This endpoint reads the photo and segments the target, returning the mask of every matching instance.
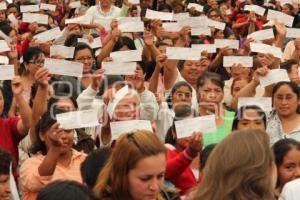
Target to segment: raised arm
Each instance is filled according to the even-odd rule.
[[[167,56],[164,54],[159,54],[156,58],[156,65],[151,77],[149,83],[148,89],[155,94],[156,92],[157,94],[157,90],[159,79],[159,75],[161,70],[166,64],[167,60]]]

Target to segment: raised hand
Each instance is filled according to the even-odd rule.
[[[166,54],[159,54],[156,58],[156,63],[159,68],[161,68],[165,66],[167,62],[167,58]]]
[[[150,46],[152,46],[154,44],[153,40],[154,42],[154,37],[152,33],[149,31],[145,30],[144,33],[144,39],[145,45]]]
[[[44,87],[48,86],[48,80],[51,75],[48,69],[44,67],[40,68],[36,71],[36,72],[34,77],[36,81],[39,86]]]
[[[262,67],[261,67],[256,70],[253,74],[253,78],[252,80],[257,84],[259,84],[259,77],[261,77],[266,76],[269,71],[269,68],[266,66]]]
[[[22,94],[24,90],[24,88],[22,84],[20,76],[16,76],[12,79],[11,84],[12,91],[15,97],[16,96],[17,96]]]
[[[189,141],[189,150],[195,154],[197,154],[197,153],[202,151],[203,147],[203,140],[202,133],[198,132],[194,132]]]
[[[98,69],[95,73],[93,77],[91,86],[93,90],[99,91],[98,90],[101,84],[103,79],[104,69]]]

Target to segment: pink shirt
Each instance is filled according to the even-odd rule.
[[[21,188],[23,192],[23,200],[35,200],[39,191],[43,188],[48,184],[56,180],[62,179],[65,180],[71,180],[83,183],[81,175],[80,170],[81,163],[85,160],[86,154],[73,150],[72,160],[69,166],[65,167],[58,164],[55,169],[53,176],[40,176],[38,170],[39,165],[41,164],[45,156],[41,154],[36,155],[26,160],[23,164],[20,169],[20,178]]]

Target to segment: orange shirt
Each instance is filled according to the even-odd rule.
[[[20,169],[20,178],[21,188],[23,192],[23,200],[35,200],[39,191],[47,185],[52,182],[59,179],[66,180],[71,180],[83,183],[81,175],[80,170],[81,163],[85,160],[86,154],[73,150],[72,160],[68,167],[62,166],[58,163],[52,176],[40,176],[38,170],[39,165],[41,164],[45,156],[41,154],[36,155],[26,160],[23,164]]]

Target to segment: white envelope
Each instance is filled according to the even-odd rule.
[[[83,71],[83,64],[78,62],[74,62],[60,59],[54,59],[46,58],[45,61],[44,66],[48,69],[50,73],[60,75],[70,76],[77,77],[82,77]]]
[[[74,57],[74,53],[75,47],[68,47],[61,45],[52,45],[50,48],[50,57],[52,57],[54,55],[59,55],[63,57],[64,58],[72,58]]]
[[[175,12],[173,16],[174,20],[174,21],[183,20],[181,19],[189,18],[189,13],[187,12],[183,13],[179,13],[175,14]]]
[[[226,67],[231,67],[235,64],[240,64],[244,67],[253,67],[253,57],[249,56],[224,56],[223,59],[223,66]]]
[[[88,15],[84,15],[84,16],[77,17],[75,18],[67,19],[65,20],[65,24],[89,24],[91,23],[91,19]]]
[[[129,121],[123,121],[111,122],[110,124],[112,139],[113,140],[117,139],[120,135],[133,132],[133,131],[140,130],[146,130],[152,132],[153,132],[152,127],[150,121],[144,120],[131,120]]]
[[[1,2],[0,5],[0,10],[6,10],[7,8],[6,2]]]
[[[213,27],[217,28],[215,29],[224,30],[226,25],[226,24],[221,22],[210,19],[208,19],[208,26]]]
[[[215,39],[215,44],[217,48],[221,48],[228,47],[234,49],[239,49],[239,40],[223,39]]]
[[[166,50],[166,54],[168,58],[168,59],[173,60],[200,60],[201,56],[201,51],[198,49],[193,48],[177,47],[167,47]]]
[[[283,55],[282,50],[281,52],[281,48],[276,47],[261,43],[255,43],[251,42],[250,44],[250,48],[252,52],[262,53],[267,54],[267,53],[271,54],[276,57],[281,59]]]
[[[93,23],[97,23],[102,25],[106,31],[111,30],[111,26],[110,26],[112,19],[106,19],[102,18],[104,19],[96,18],[98,19],[94,19],[93,22]]]
[[[272,111],[272,98],[270,97],[240,97],[238,100],[238,109],[243,106],[255,105],[261,108],[262,110],[267,111]]]
[[[194,28],[192,28],[191,33],[191,35],[198,35],[196,36],[202,35],[211,36],[211,31],[210,27],[202,27],[204,28],[200,27],[196,28],[198,27]]]
[[[61,35],[61,32],[59,27],[58,27],[51,29],[47,31],[40,33],[34,36],[33,38],[38,39],[36,40],[43,43],[46,42],[53,40],[57,38]]]
[[[0,80],[12,80],[15,75],[14,66],[15,65],[0,65]]]
[[[163,23],[162,25],[165,31],[170,32],[179,32],[181,30],[181,26],[178,26],[180,25],[176,22],[171,22],[169,23]]]
[[[6,56],[1,56],[0,54],[0,64],[4,65],[2,64],[7,65],[9,64],[9,58]]]
[[[192,45],[191,49],[192,48],[199,50],[200,52],[205,51],[207,51],[207,53],[216,53],[216,45],[214,44],[192,44]]]
[[[215,120],[215,115],[209,115],[205,116],[193,118],[190,118],[178,121],[175,121],[175,125],[177,138],[182,138],[192,136],[193,133],[196,132],[201,132],[205,134],[206,133],[214,132],[218,129],[217,128]]]
[[[286,37],[289,38],[299,38],[300,36],[300,29],[298,28],[287,28],[287,32]]]
[[[122,32],[143,32],[144,30],[144,23],[140,21],[141,22],[137,22],[133,21],[134,22],[129,22],[120,24],[118,27]]]
[[[40,10],[39,5],[21,5],[20,7],[20,11],[23,13],[28,12],[38,12]]]
[[[178,24],[183,27],[184,26],[189,26],[193,28],[198,27],[208,27],[208,18],[205,16],[200,16],[198,17],[193,17],[183,18],[178,20]]]
[[[260,83],[260,85],[264,87],[281,81],[290,81],[289,77],[286,70],[284,69],[272,69],[274,70],[270,70],[267,75],[263,77],[259,77]]]
[[[18,26],[19,23],[17,19],[14,14],[12,14],[8,15],[7,19],[8,18],[10,22],[12,22],[13,25]]]
[[[6,52],[11,50],[6,41],[4,40],[0,40],[0,52]]]
[[[118,90],[115,94],[115,96],[113,100],[109,102],[106,109],[108,114],[109,114],[110,119],[114,118],[113,117],[114,112],[116,107],[121,100],[129,93],[129,88],[127,84],[126,86],[125,86]]]
[[[142,22],[141,18],[139,17],[119,17],[117,18],[118,24],[119,25],[120,25],[124,23],[135,22]]]
[[[141,61],[142,59],[142,49],[137,49],[139,50],[133,50],[121,51],[111,52],[110,55],[114,61],[123,62],[130,62]]]
[[[81,111],[76,111],[63,113],[59,114],[56,115],[57,122],[59,123],[60,127],[67,130],[74,129],[92,127],[94,127],[99,125],[97,113],[95,110],[79,110]]]
[[[92,43],[88,43],[90,42],[86,39],[84,38],[78,38],[78,42],[86,43],[87,44],[93,49],[97,48],[102,47],[102,45],[101,38],[99,37],[96,38],[95,37]]]
[[[285,24],[286,26],[291,27],[293,26],[294,17],[281,12],[269,9],[268,11],[267,18],[269,20],[273,20],[277,19],[280,22]]]
[[[257,15],[264,16],[265,10],[266,9],[257,5],[245,5],[244,8],[245,11],[254,11]]]
[[[136,66],[136,62],[102,62],[102,69],[105,69],[104,74],[111,75],[133,75],[135,74]]]
[[[194,3],[189,3],[187,7],[188,9],[192,9],[190,8],[194,7],[196,11],[203,12],[204,7],[201,5]]]
[[[69,3],[69,7],[72,8],[77,8],[81,7],[81,5],[80,1],[76,1]]]
[[[153,10],[147,9],[146,12],[145,18],[150,19],[159,19],[163,21],[164,20],[169,21],[173,20],[173,13],[161,12]]]
[[[140,0],[128,0],[128,2],[134,5],[140,4]]]
[[[40,5],[40,9],[45,10],[55,11],[56,9],[56,5],[51,4],[41,3]]]
[[[37,22],[39,24],[46,24],[46,25],[48,24],[48,20],[49,16],[47,15],[32,13],[23,13],[23,16],[22,21],[28,23]]]
[[[251,38],[256,41],[261,41],[267,39],[271,39],[275,37],[274,34],[273,29],[264,29],[266,30],[262,30],[254,32],[248,35],[247,38]]]

